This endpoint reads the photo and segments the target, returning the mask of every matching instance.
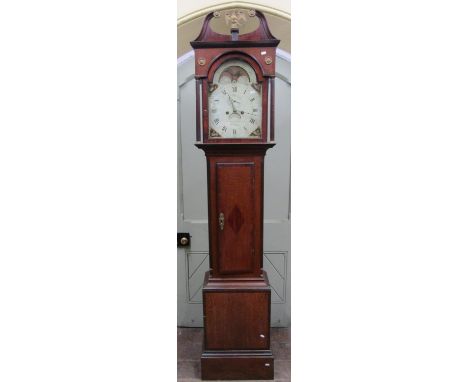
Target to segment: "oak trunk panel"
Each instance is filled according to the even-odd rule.
[[[223,216],[223,226],[219,228],[218,254],[219,264],[219,270],[221,274],[244,273],[254,273],[254,257],[255,253],[254,232],[255,206],[254,202],[255,166],[254,162],[242,162],[236,163],[216,162],[217,217]]]
[[[253,349],[264,350],[269,349],[270,343],[269,311],[270,307],[270,291],[230,292],[208,292],[204,291],[204,298],[205,320],[205,349],[210,350],[216,350],[239,349],[248,350]]]

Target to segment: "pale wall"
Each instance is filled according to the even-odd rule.
[[[179,19],[199,10],[220,4],[230,3],[229,1],[209,0],[178,0],[178,17]],[[291,12],[291,6],[289,0],[257,0],[250,3],[258,4],[279,10],[288,14],[292,13]]]

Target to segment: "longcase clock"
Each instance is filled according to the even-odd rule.
[[[270,347],[270,314],[271,292],[267,274],[263,269],[263,196],[264,159],[267,150],[274,146],[274,83],[276,48],[279,42],[270,32],[265,17],[261,12],[253,10],[232,10],[221,12],[212,12],[206,16],[200,35],[191,44],[195,52],[196,102],[196,146],[204,151],[207,158],[209,250],[210,269],[206,274],[203,288],[204,346],[201,361],[202,379],[273,379],[274,369],[274,359]],[[222,34],[215,32],[210,25],[215,18],[224,18],[229,25],[230,33]],[[242,33],[242,26],[255,18],[259,27],[252,32]]]

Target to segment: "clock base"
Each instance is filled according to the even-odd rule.
[[[223,379],[248,379],[252,380],[261,379],[273,379],[274,360],[270,347],[270,315],[271,291],[266,272],[262,272],[262,277],[256,278],[222,280],[210,277],[210,272],[206,272],[203,290],[204,327],[204,349],[201,360],[202,379],[210,380]]]
[[[236,351],[204,351],[201,358],[201,380],[270,380],[274,378],[274,359],[271,351],[250,351],[246,352]]]

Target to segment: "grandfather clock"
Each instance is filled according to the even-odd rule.
[[[261,12],[253,10],[233,10],[221,12],[212,12],[206,16],[200,35],[191,44],[195,52],[196,102],[196,146],[204,151],[207,159],[208,185],[208,213],[210,270],[206,274],[203,288],[204,346],[201,362],[202,379],[273,379],[274,369],[274,359],[270,347],[270,309],[271,291],[267,275],[263,268],[263,188],[264,158],[267,150],[274,146],[274,83],[276,48],[279,42],[270,32],[265,17]],[[210,25],[217,19],[228,22],[230,32],[226,34],[216,33]],[[257,30],[241,34],[241,29],[250,22],[258,24]]]

